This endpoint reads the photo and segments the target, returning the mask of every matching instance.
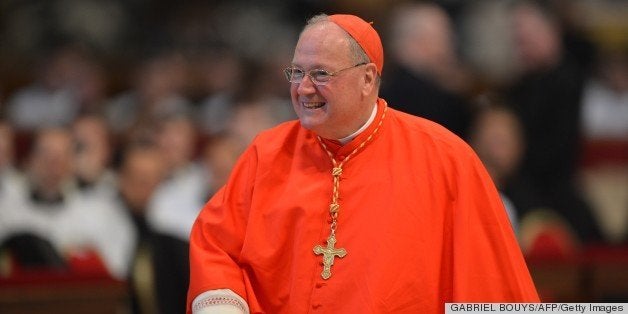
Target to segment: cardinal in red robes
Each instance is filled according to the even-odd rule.
[[[443,313],[445,302],[539,302],[538,296],[495,187],[477,156],[465,142],[435,123],[391,109],[377,94],[383,66],[383,45],[372,25],[353,15],[319,15],[310,20],[300,35],[291,65],[284,71],[290,83],[292,104],[300,120],[287,122],[260,134],[238,160],[226,185],[216,193],[199,214],[190,236],[191,273],[187,313]]]

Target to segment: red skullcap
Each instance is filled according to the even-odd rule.
[[[339,26],[353,37],[366,53],[370,60],[372,62],[376,65],[378,74],[381,76],[383,65],[383,48],[380,37],[375,29],[368,23],[359,17],[353,15],[339,14],[328,16],[331,21]]]

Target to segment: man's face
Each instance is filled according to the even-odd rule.
[[[307,75],[300,84],[291,83],[291,97],[294,109],[303,127],[312,131],[324,138],[333,139],[339,139],[349,135],[361,127],[371,113],[371,106],[365,105],[366,90],[365,85],[365,66],[360,66],[340,72],[325,85],[316,86]],[[339,26],[330,22],[321,22],[307,28],[301,35],[295,49],[292,65],[307,72],[314,69],[322,69],[332,73],[339,70],[353,66],[356,62],[351,58],[349,44],[345,33]]]
[[[107,136],[107,130],[104,122],[95,118],[88,117],[77,120],[73,126],[73,134],[75,142],[75,158],[74,160],[76,173],[80,178],[91,182],[97,179],[104,172],[107,167],[109,162],[110,152]]]
[[[43,130],[36,140],[35,146],[31,156],[30,165],[30,173],[32,181],[36,189],[50,191],[59,192],[62,188],[63,183],[73,176],[73,142],[71,136],[67,131],[60,129],[53,130]]]
[[[121,193],[133,211],[141,211],[145,210],[151,197],[158,186],[164,178],[165,168],[164,162],[162,157],[158,151],[148,150],[143,151],[133,151],[125,158],[120,177],[119,187]],[[136,214],[144,214],[141,212],[136,212]]]
[[[560,54],[560,40],[557,32],[550,20],[546,17],[536,8],[525,5],[515,9],[512,21],[513,25],[514,38],[516,51],[524,67],[529,70],[536,70],[536,69],[554,65]]]

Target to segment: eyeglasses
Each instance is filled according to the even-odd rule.
[[[301,84],[305,76],[309,76],[313,83],[318,86],[326,85],[331,79],[339,73],[343,71],[367,64],[366,62],[362,62],[346,68],[341,69],[331,73],[326,70],[322,69],[314,69],[307,72],[301,69],[294,67],[289,67],[284,69],[284,73],[288,81],[292,83]]]

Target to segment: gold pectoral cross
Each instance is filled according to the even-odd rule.
[[[325,248],[320,245],[316,245],[314,248],[314,253],[317,255],[323,255],[323,270],[321,274],[323,279],[327,279],[331,277],[331,267],[334,263],[334,258],[337,256],[341,258],[347,255],[347,251],[343,248],[334,248],[336,241],[335,237],[332,233],[327,240],[327,247]]]

